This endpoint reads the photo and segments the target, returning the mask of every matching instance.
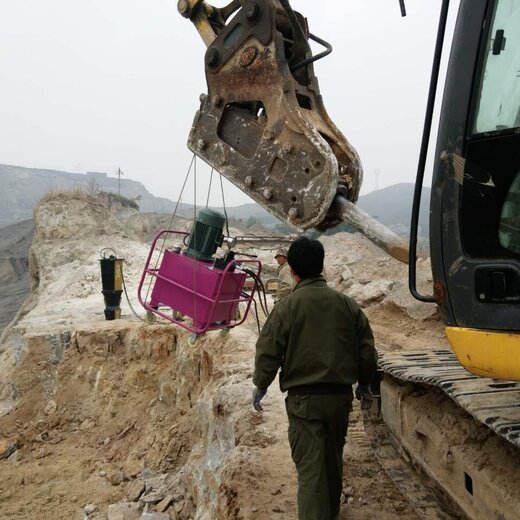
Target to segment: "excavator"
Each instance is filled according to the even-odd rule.
[[[178,12],[193,23],[206,46],[204,59],[208,93],[201,95],[187,147],[272,214],[302,230],[314,228],[323,231],[346,221],[394,257],[409,264],[409,287],[414,298],[438,304],[452,351],[438,348],[387,353],[380,360],[382,380],[372,386],[379,399],[365,414],[365,425],[375,453],[389,475],[410,500],[420,518],[520,519],[520,492],[518,487],[520,444],[520,0],[461,0],[454,30],[437,135],[430,206],[430,245],[433,280],[433,295],[419,294],[416,281],[417,237],[419,208],[447,23],[449,0],[442,0],[411,219],[409,244],[356,207],[363,174],[359,156],[327,114],[314,71],[314,62],[331,53],[332,46],[311,32],[306,17],[291,8],[288,0],[234,0],[224,7],[215,7],[203,0],[178,0]],[[313,56],[310,40],[323,47],[323,51]],[[401,13],[405,15],[405,0],[400,0]]]

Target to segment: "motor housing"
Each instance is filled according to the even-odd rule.
[[[208,208],[204,208],[199,211],[189,236],[187,249],[185,254],[195,259],[209,262],[214,261],[212,257],[222,244],[223,238],[223,228],[225,221],[224,215]]]

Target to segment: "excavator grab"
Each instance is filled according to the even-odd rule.
[[[362,180],[362,171],[358,154],[329,118],[324,106],[313,70],[313,62],[332,50],[329,45],[309,32],[305,18],[291,8],[287,0],[248,0],[244,2],[233,1],[227,7],[218,9],[202,1],[181,0],[178,6],[181,14],[192,20],[206,44],[205,65],[208,94],[203,96],[188,141],[189,148],[271,213],[301,229],[317,227],[324,229],[336,225],[339,219],[329,210],[337,193],[355,203]],[[320,55],[312,56],[309,39],[319,42],[328,49]]]
[[[201,95],[201,105],[195,117],[188,141],[188,148],[268,211],[297,228],[305,230],[314,227],[323,231],[345,221],[369,237],[392,256],[403,262],[408,262],[407,242],[355,206],[363,178],[360,159],[356,151],[331,120],[325,109],[312,63],[332,52],[332,46],[310,32],[305,18],[291,8],[288,0],[234,0],[225,7],[217,8],[202,0],[178,0],[178,11],[193,22],[206,46],[205,67],[208,93]],[[308,40],[321,44],[326,50],[313,56]]]

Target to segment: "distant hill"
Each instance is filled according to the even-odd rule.
[[[118,189],[118,179],[101,172],[90,172],[86,174],[79,174],[53,170],[27,168],[0,164],[0,227],[32,218],[32,210],[42,196],[50,191],[66,190],[81,187],[87,190],[94,185],[100,190],[117,193]],[[398,233],[404,236],[408,234],[413,195],[414,185],[410,183],[401,183],[361,196],[358,202],[359,206],[372,216]],[[166,198],[153,196],[142,183],[127,179],[121,179],[121,194],[137,201],[142,212],[172,213],[176,203]],[[246,221],[252,217],[259,220],[265,227],[273,227],[282,222],[255,203],[249,203],[238,206],[226,208],[229,217]],[[428,233],[428,212],[430,188],[424,188],[420,219],[420,235],[425,238]],[[180,216],[192,217],[193,206],[183,203],[177,211]],[[223,211],[223,207],[215,207],[216,210]]]
[[[33,209],[42,196],[50,191],[70,190],[79,187],[89,190],[89,186],[95,185],[99,190],[118,193],[118,179],[99,172],[90,172],[86,174],[79,174],[53,170],[28,168],[0,164],[0,184],[2,188],[0,192],[0,227],[32,218]],[[153,196],[141,182],[121,178],[121,194],[131,199],[136,199],[142,212],[152,212],[167,213],[172,212],[175,205],[171,200],[165,198]]]
[[[71,190],[78,187],[88,190],[94,185],[98,189],[108,192],[118,193],[118,179],[101,172],[89,172],[85,174],[81,174],[45,169],[29,168],[0,164],[0,184],[2,188],[0,192],[0,227],[32,218],[33,209],[42,196],[51,191]],[[127,179],[121,179],[121,195],[134,200],[139,204],[140,211],[144,212],[165,213],[173,213],[176,203],[169,199],[152,195],[142,183]],[[229,216],[238,219],[246,219],[254,217],[261,221],[264,226],[273,226],[280,221],[255,203],[250,203],[235,207],[226,208]],[[181,204],[178,209],[178,215],[192,217],[193,206],[189,204]],[[223,207],[217,207],[216,210],[223,211]]]
[[[409,231],[414,190],[414,184],[410,183],[399,183],[364,195],[359,198],[358,205],[367,213],[389,227],[397,233],[401,235],[407,235]],[[419,235],[423,237],[428,237],[429,221],[429,209],[431,190],[429,187],[423,187],[422,194],[422,200],[419,219]]]

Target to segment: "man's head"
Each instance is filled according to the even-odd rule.
[[[287,260],[287,256],[288,254],[287,249],[283,248],[280,248],[276,253],[275,258],[278,264],[279,265],[283,265]]]
[[[312,240],[306,237],[301,237],[292,243],[287,254],[287,260],[293,272],[302,280],[319,276],[323,272],[324,252],[323,245],[317,240]]]

